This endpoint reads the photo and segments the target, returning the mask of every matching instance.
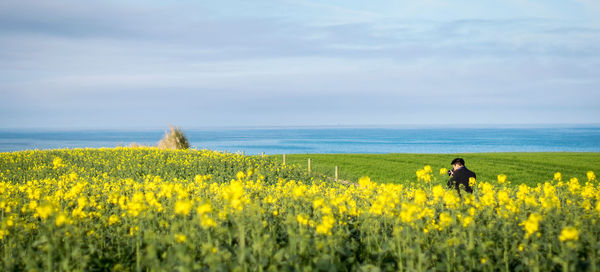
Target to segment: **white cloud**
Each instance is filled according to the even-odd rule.
[[[110,112],[139,114],[151,108],[160,109],[163,104],[176,105],[180,103],[194,115],[208,116],[226,106],[218,122],[259,119],[264,123],[281,123],[291,119],[300,121],[308,110],[315,116],[325,116],[319,122],[367,120],[389,123],[399,116],[411,115],[416,123],[445,117],[449,100],[457,94],[465,98],[458,103],[482,121],[506,111],[523,112],[535,108],[541,117],[548,107],[557,110],[548,114],[548,120],[559,117],[574,120],[590,120],[589,112],[598,112],[600,98],[595,86],[600,85],[600,28],[591,23],[537,18],[508,19],[472,18],[437,20],[395,18],[386,12],[376,13],[378,3],[365,12],[356,8],[359,3],[325,4],[309,1],[292,2],[305,8],[292,19],[261,14],[258,8],[236,17],[238,11],[217,15],[211,14],[211,7],[182,8],[181,4],[167,7],[93,3],[88,6],[79,2],[33,2],[2,2],[0,23],[0,94],[4,113],[21,116],[13,121],[0,120],[0,127],[6,122],[40,123],[35,119],[56,113],[56,120],[68,123],[68,108],[79,116],[90,116],[102,123],[118,122]],[[518,114],[513,117],[502,121],[521,121]],[[178,109],[176,114],[185,116],[185,109]],[[278,7],[290,7],[289,2]],[[436,5],[432,2],[419,5]]]

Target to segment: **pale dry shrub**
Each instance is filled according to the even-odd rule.
[[[135,142],[131,142],[129,145],[130,148],[141,148],[148,147],[147,145],[141,144]]]
[[[181,129],[175,126],[170,125],[170,131],[166,131],[164,136],[158,143],[158,147],[162,149],[189,149],[189,143],[186,137]]]

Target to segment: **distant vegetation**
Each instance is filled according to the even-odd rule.
[[[158,142],[158,147],[162,149],[189,149],[190,145],[188,140],[181,129],[177,127],[170,125],[170,131],[166,131],[164,137]]]
[[[311,165],[312,171],[330,176],[334,176],[334,166],[339,166],[339,178],[356,182],[361,176],[369,176],[372,180],[382,183],[405,183],[416,179],[416,170],[421,168],[425,165],[429,165],[434,169],[451,168],[450,163],[455,157],[461,157],[465,159],[467,167],[476,172],[478,181],[495,181],[498,174],[505,174],[513,184],[527,184],[531,186],[551,180],[554,172],[561,172],[565,178],[576,177],[582,180],[586,180],[586,172],[590,170],[600,173],[600,153],[545,152],[541,153],[478,153],[456,154],[302,154],[286,155],[286,162],[307,168],[307,159],[311,157]],[[279,162],[283,161],[281,155],[273,155],[272,158]],[[445,181],[448,176],[440,176],[439,179]]]

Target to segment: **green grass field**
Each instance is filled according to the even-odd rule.
[[[286,163],[297,164],[307,168],[307,159],[311,157],[311,167],[312,171],[330,176],[334,176],[334,166],[338,166],[340,179],[354,181],[363,176],[368,176],[376,182],[389,183],[400,183],[417,180],[415,171],[427,165],[431,165],[440,182],[448,177],[439,175],[438,170],[443,167],[451,168],[450,162],[457,157],[463,157],[468,168],[476,172],[479,181],[497,180],[497,174],[506,174],[513,185],[524,183],[530,185],[552,180],[554,172],[561,172],[564,180],[575,176],[582,181],[586,180],[586,172],[591,170],[596,173],[600,173],[600,153],[591,153],[553,152],[551,153],[478,153],[456,154],[290,154],[286,155]],[[282,162],[282,155],[273,155],[272,158],[278,162]]]

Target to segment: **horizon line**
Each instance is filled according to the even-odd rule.
[[[429,128],[565,128],[600,127],[600,122],[594,123],[502,123],[492,124],[488,123],[482,124],[478,123],[468,124],[443,123],[435,124],[346,124],[304,125],[243,125],[201,126],[190,126],[188,127],[173,125],[184,130],[239,130],[248,129],[246,130],[261,129],[312,129],[361,128],[384,129],[406,129]],[[161,128],[152,126],[144,127],[139,126],[121,127],[123,126],[103,127],[0,127],[0,131],[4,132],[17,131],[145,131],[168,130],[168,125]]]

